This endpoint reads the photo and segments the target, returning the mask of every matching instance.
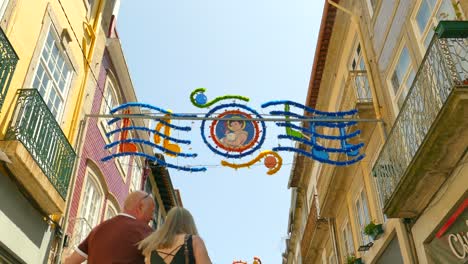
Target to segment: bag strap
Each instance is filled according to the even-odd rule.
[[[189,264],[189,255],[188,242],[189,236],[190,235],[186,234],[184,240],[184,247],[185,263],[188,264]]]

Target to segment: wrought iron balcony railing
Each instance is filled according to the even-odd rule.
[[[65,136],[59,125],[47,106],[37,89],[20,89],[18,92],[18,98],[13,117],[5,136],[5,140],[18,140],[22,143],[57,190],[64,199],[66,195],[76,155],[72,147]]]
[[[0,27],[0,109],[1,109],[11,81],[15,69],[18,61],[18,57],[11,44],[2,29]]]
[[[380,200],[383,206],[388,202],[411,163],[417,152],[424,141],[430,129],[454,88],[468,85],[468,38],[440,38],[435,34],[422,62],[415,78],[393,126],[374,166],[373,173],[377,178],[378,187],[380,192]]]

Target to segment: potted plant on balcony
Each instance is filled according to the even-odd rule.
[[[376,224],[374,223],[376,222],[372,221],[367,225],[365,226],[364,231],[365,234],[371,236],[374,241],[378,239],[384,232],[382,225],[383,224]]]
[[[363,262],[361,258],[355,258],[357,257],[353,254],[354,255],[349,255],[347,258],[347,264],[363,264]]]

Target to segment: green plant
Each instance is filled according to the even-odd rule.
[[[382,225],[383,224],[375,224],[374,220],[373,222],[372,220],[369,224],[364,227],[364,234],[365,234],[372,237],[373,240],[377,240],[384,232]]]
[[[367,225],[365,226],[364,231],[365,234],[370,236],[371,235],[373,234],[375,229],[376,229],[376,223],[375,225],[374,221],[372,221]]]
[[[347,264],[354,264],[354,263],[356,260],[356,256],[354,255],[351,255],[347,256]]]
[[[362,258],[357,258],[354,254],[352,255],[347,256],[347,264],[361,264],[363,263],[361,259]]]

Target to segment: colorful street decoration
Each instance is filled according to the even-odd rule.
[[[222,104],[215,107],[206,114],[204,118],[213,117],[221,118],[226,120],[213,120],[207,127],[207,119],[203,120],[201,124],[201,135],[204,142],[210,150],[219,155],[228,158],[241,158],[250,155],[259,149],[264,142],[265,138],[266,125],[264,121],[250,121],[245,119],[257,118],[261,119],[261,115],[251,108],[242,104],[234,103]],[[217,115],[216,112],[225,111]]]
[[[286,120],[292,116],[299,119],[306,119],[312,116],[315,120],[305,122],[306,126],[303,127],[292,124],[289,122],[276,122],[278,126],[286,128],[286,134],[277,136],[280,139],[288,139],[302,143],[310,147],[312,151],[307,151],[293,147],[276,147],[272,149],[275,151],[288,151],[297,153],[321,162],[338,166],[347,166],[356,163],[364,158],[364,154],[359,154],[359,150],[365,145],[363,143],[353,144],[348,143],[348,140],[353,138],[360,134],[360,129],[349,133],[346,130],[357,124],[356,120],[344,122],[338,119],[351,118],[357,114],[357,110],[344,111],[340,112],[327,112],[319,111],[301,104],[295,102],[283,100],[284,101],[273,101],[262,104],[262,108],[266,108],[272,106],[284,106],[285,111],[272,110],[269,114],[279,116],[284,116]],[[318,139],[339,141],[340,148],[324,147],[318,143]],[[330,153],[344,153],[346,160],[341,161],[339,160],[334,160],[330,158]],[[338,135],[334,134],[326,135],[319,132],[318,128],[326,128],[329,130],[338,130]],[[305,112],[305,114],[301,115],[294,113],[289,110],[291,105]],[[334,119],[337,121],[321,121],[321,119]]]
[[[106,149],[116,148],[116,152],[107,156],[101,160],[106,161],[116,157],[130,155],[143,156],[163,166],[179,170],[194,172],[206,171],[205,167],[176,165],[139,151],[136,144],[141,144],[149,146],[173,158],[195,158],[198,154],[184,152],[182,145],[190,145],[192,141],[171,136],[171,130],[190,132],[192,127],[175,125],[171,122],[175,118],[187,121],[201,118],[200,135],[204,143],[213,153],[226,159],[242,159],[251,155],[257,156],[248,161],[235,163],[227,160],[221,160],[221,165],[235,169],[249,168],[263,159],[265,165],[268,169],[267,174],[272,175],[279,171],[282,165],[282,158],[278,152],[293,152],[321,162],[338,166],[347,166],[355,163],[363,159],[364,155],[359,152],[364,143],[351,143],[360,134],[359,130],[352,131],[357,121],[347,121],[357,114],[356,110],[336,112],[323,112],[292,101],[283,100],[264,103],[260,107],[271,109],[269,114],[280,118],[281,122],[276,122],[277,126],[285,128],[285,134],[278,135],[277,139],[299,142],[307,146],[306,150],[293,147],[278,146],[268,150],[260,151],[266,139],[266,128],[265,119],[254,109],[245,104],[250,98],[238,95],[223,95],[209,101],[205,94],[206,88],[197,88],[190,95],[190,100],[195,107],[202,108],[208,108],[221,101],[234,100],[234,102],[219,104],[213,107],[200,118],[200,115],[178,114],[169,110],[146,104],[138,103],[126,103],[111,110],[111,114],[121,113],[125,116],[111,119],[108,123],[112,124],[121,120],[121,127],[106,133],[110,139],[115,133],[120,133],[120,138],[106,145]],[[133,108],[149,110],[163,117],[152,116],[148,117],[158,122],[153,130],[145,127],[132,126],[128,116]],[[130,130],[142,131],[152,134],[153,142],[146,140],[127,137]],[[301,125],[291,123],[292,118],[296,120],[304,120]],[[297,109],[301,114],[293,112]]]
[[[245,163],[238,164],[230,163],[224,160],[220,161],[223,166],[230,167],[235,169],[242,168],[248,168],[264,158],[264,161],[265,167],[271,169],[266,173],[270,175],[274,174],[281,168],[282,164],[282,159],[280,155],[273,151],[269,150],[267,151],[262,151],[257,157],[250,161]]]
[[[110,143],[105,146],[105,149],[111,149],[118,146],[120,151],[122,149],[121,145],[138,143],[152,147],[172,157],[196,157],[197,153],[187,153],[181,152],[181,147],[176,143],[183,144],[191,144],[191,141],[178,139],[170,136],[171,134],[171,129],[188,132],[192,130],[190,126],[180,126],[171,124],[170,116],[184,117],[189,118],[195,115],[188,115],[174,114],[169,110],[145,104],[137,103],[125,103],[111,110],[110,113],[113,114],[122,110],[124,114],[128,114],[130,108],[134,107],[155,110],[160,113],[166,114],[160,119],[156,119],[158,122],[154,130],[145,127],[131,126],[123,122],[123,126],[107,133],[108,137],[116,133],[121,133],[127,135],[129,130],[149,132],[153,134],[154,143],[150,141],[136,138],[128,139],[122,139],[122,137],[118,140]],[[137,151],[121,151],[109,155],[103,158],[102,161],[106,161],[118,157],[132,155],[144,157],[166,167],[184,171],[195,172],[206,171],[206,167],[199,167],[181,166],[172,164],[157,158],[155,156]],[[108,124],[112,124],[122,119],[117,117],[108,121]],[[164,132],[161,133],[162,128],[164,128]],[[160,144],[163,140],[162,147]]]
[[[248,102],[250,99],[246,97],[238,95],[227,95],[218,97],[209,102],[207,102],[207,98],[204,93],[207,90],[204,88],[197,88],[191,93],[190,98],[191,101],[193,105],[199,108],[206,108],[222,100],[232,99],[236,99]]]
[[[262,264],[261,260],[259,259],[261,258],[255,257],[254,258],[254,259],[252,263],[253,264]],[[234,259],[233,264],[249,264],[245,261],[239,260],[235,260]]]

